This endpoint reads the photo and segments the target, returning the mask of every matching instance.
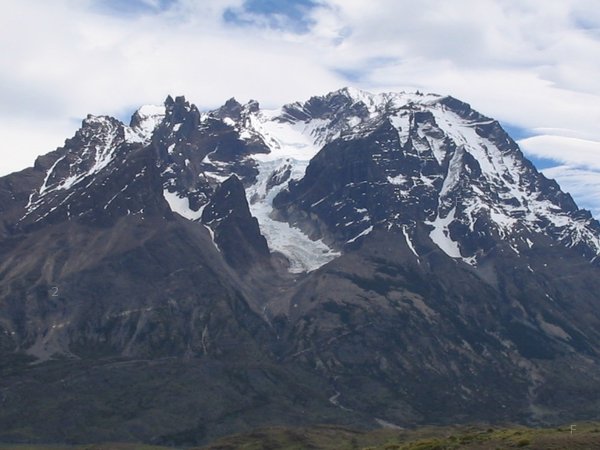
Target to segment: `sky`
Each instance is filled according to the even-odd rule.
[[[108,114],[124,120],[141,104],[161,104],[167,95],[183,95],[202,110],[217,107],[233,96],[242,102],[254,99],[267,109],[350,86],[373,92],[419,90],[458,97],[483,114],[498,119],[520,145],[526,156],[574,197],[578,204],[600,218],[600,9],[595,0],[231,0],[0,0],[0,176],[32,165],[36,156],[53,150],[74,134],[87,114]]]

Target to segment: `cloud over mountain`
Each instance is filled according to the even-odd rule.
[[[550,2],[531,0],[517,3],[494,0],[445,2],[431,0],[422,2],[380,0],[368,2],[334,0],[275,2],[260,0],[193,1],[189,0],[85,1],[57,0],[51,4],[24,0],[7,0],[0,20],[2,52],[0,59],[0,134],[3,140],[1,173],[28,166],[36,155],[61,144],[63,137],[74,131],[81,118],[91,111],[127,116],[134,105],[160,101],[168,92],[184,93],[202,106],[214,107],[233,94],[244,101],[255,95],[265,105],[279,104],[350,84],[374,91],[417,89],[455,95],[504,122],[543,136],[572,137],[600,142],[597,124],[600,117],[600,17],[593,1],[577,0]],[[579,160],[582,169],[594,173],[593,158],[576,141],[561,139],[560,146]],[[524,150],[533,156],[551,158],[558,141],[555,137],[547,148],[539,144],[532,148],[532,141],[524,142]],[[564,172],[555,170],[559,181],[575,187],[576,178],[562,179]],[[547,133],[541,129],[562,129],[567,131]],[[586,205],[598,210],[599,204]]]

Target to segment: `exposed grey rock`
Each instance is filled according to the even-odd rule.
[[[134,113],[129,127],[110,117],[87,117],[79,131],[60,148],[38,158],[33,167],[0,179],[0,440],[72,442],[139,440],[177,445],[198,445],[219,435],[269,424],[338,423],[377,427],[375,418],[401,425],[487,421],[550,423],[597,418],[600,393],[600,314],[598,310],[600,225],[554,182],[538,172],[499,124],[456,99],[428,94],[372,94],[344,89],[272,112],[262,111],[255,100],[243,105],[232,99],[215,111],[201,112],[181,96]],[[291,274],[287,269],[296,260],[312,270]]]

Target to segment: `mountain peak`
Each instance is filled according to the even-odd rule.
[[[338,423],[391,423],[406,427],[419,422],[548,420],[567,421],[595,411],[600,393],[600,317],[597,294],[600,290],[600,225],[530,163],[498,123],[455,98],[417,93],[372,93],[346,88],[269,111],[230,99],[220,109],[201,113],[183,97],[168,97],[163,106],[144,106],[134,113],[129,127],[107,116],[89,116],[64,146],[37,159],[34,168],[0,178],[0,364],[10,376],[0,377],[0,438],[58,441],[83,439],[143,440],[190,447],[201,445],[215,433],[250,424],[321,422],[324,417]],[[157,390],[165,374],[173,375],[173,386]],[[116,416],[96,413],[115,410],[115,399],[121,399]]]
[[[166,98],[163,104],[167,107],[172,107],[176,104],[185,105],[189,105],[184,95],[176,96],[174,100],[173,98],[169,93]]]
[[[353,87],[347,86],[337,90],[329,93],[325,96],[330,96],[341,95],[345,96],[355,101],[361,101],[367,104],[372,103],[375,96],[373,93]]]
[[[129,126],[138,141],[145,143],[149,143],[154,131],[163,120],[166,114],[166,105],[145,105],[141,107],[132,115]]]
[[[226,101],[224,105],[213,111],[212,114],[216,117],[223,119],[227,118],[231,120],[239,121],[242,116],[243,106],[233,97]]]
[[[586,254],[593,258],[600,250],[600,238],[591,217],[578,210],[570,197],[536,171],[497,122],[473,110],[470,105],[455,98],[417,92],[375,94],[348,86],[322,96],[284,106],[279,115],[264,114],[255,100],[243,105],[232,97],[221,107],[204,116],[182,96],[167,97],[164,106],[145,105],[135,112],[128,127],[110,117],[88,115],[73,144],[83,146],[84,164],[67,162],[71,156],[62,158],[47,174],[38,196],[52,189],[66,189],[79,180],[98,173],[111,162],[122,144],[149,144],[158,128],[160,132],[155,143],[163,160],[164,186],[170,194],[176,182],[178,198],[189,200],[189,217],[198,217],[216,188],[231,176],[238,177],[247,189],[258,179],[264,179],[265,194],[252,193],[259,198],[268,198],[278,206],[266,205],[263,222],[271,212],[289,218],[290,211],[320,220],[298,226],[312,237],[323,238],[337,250],[372,227],[395,229],[410,223],[420,223],[435,230],[429,235],[442,250],[457,246],[460,250],[445,253],[473,262],[495,245],[495,236],[522,235],[528,233],[548,233],[569,247],[584,245]],[[346,202],[349,194],[358,214],[342,213],[339,218],[331,212],[336,204]],[[351,194],[352,186],[371,185],[370,193],[385,196],[385,202],[362,194]],[[473,244],[474,235],[489,234],[487,244]],[[323,187],[314,190],[319,176],[325,176]],[[273,168],[263,162],[264,157],[279,164]],[[362,161],[361,170],[344,166]],[[490,229],[476,231],[478,225],[485,222]],[[278,239],[267,230],[266,236],[273,243]],[[97,155],[85,149],[102,148]],[[345,174],[330,171],[336,166]],[[286,211],[276,211],[285,205]]]

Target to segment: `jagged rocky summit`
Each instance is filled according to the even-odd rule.
[[[181,97],[138,109],[128,126],[107,116],[87,116],[80,130],[62,147],[38,158],[32,168],[0,178],[0,365],[4,376],[0,382],[0,440],[82,441],[131,439],[185,445],[205,442],[215,436],[267,424],[342,423],[368,426],[463,422],[475,420],[547,423],[598,416],[600,320],[598,312],[600,225],[553,181],[538,172],[498,123],[453,97],[416,93],[371,93],[348,88],[273,110],[263,110],[255,100],[243,105],[231,98],[220,109],[204,112]],[[14,415],[25,407],[34,414]]]

